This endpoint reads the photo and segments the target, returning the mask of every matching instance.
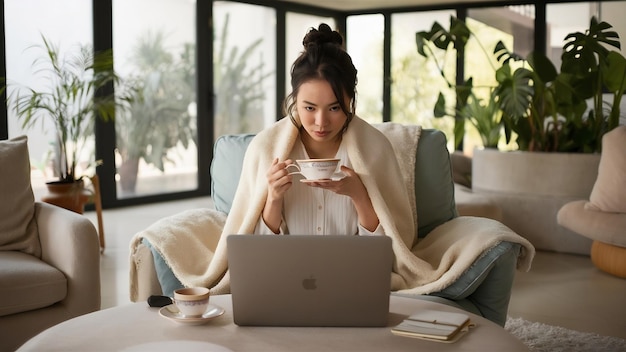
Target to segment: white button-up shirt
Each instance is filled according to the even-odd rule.
[[[371,232],[359,225],[357,213],[351,199],[347,196],[337,194],[331,191],[309,186],[301,182],[302,176],[296,174],[292,176],[293,180],[292,187],[286,192],[283,202],[283,218],[280,229],[280,234],[353,235],[384,235],[384,229],[379,225],[375,231]],[[304,159],[309,159],[308,153],[299,139],[294,146],[289,158],[293,160]],[[346,149],[342,142],[335,158],[341,159],[339,164],[352,168]],[[261,216],[254,232],[260,234],[273,234],[273,231],[268,228]]]

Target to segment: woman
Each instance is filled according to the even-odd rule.
[[[350,57],[342,48],[343,37],[324,23],[317,29],[312,29],[303,39],[304,50],[292,66],[291,75],[292,92],[285,101],[286,112],[294,126],[299,129],[299,137],[292,149],[287,160],[274,159],[267,173],[268,194],[262,214],[255,233],[365,234],[384,234],[367,192],[358,175],[350,167],[350,160],[342,137],[354,116],[356,97],[357,71]],[[294,176],[289,175],[286,168],[296,159],[340,158],[341,170],[346,176],[340,180],[308,183],[293,182]],[[316,226],[316,207],[323,207],[324,226]]]

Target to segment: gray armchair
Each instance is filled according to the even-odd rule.
[[[30,183],[30,169],[26,137],[0,142],[0,193],[3,198],[0,210],[0,351],[13,351],[30,338],[49,327],[71,318],[100,309],[100,258],[98,236],[95,228],[90,220],[76,213],[45,203],[35,202]]]
[[[455,306],[485,317],[503,326],[506,319],[511,290],[520,249],[519,244],[501,242],[481,256],[454,284],[439,292],[428,295],[413,296],[417,298],[432,300]],[[425,129],[421,133],[417,148],[414,174],[415,184],[415,202],[419,227],[415,236],[421,238],[426,237],[433,229],[459,216],[455,204],[455,194],[449,154],[446,145],[446,136],[439,130]],[[238,183],[244,154],[253,135],[226,135],[216,140],[211,168],[212,182],[212,197],[216,210],[228,214]],[[156,267],[167,267],[157,251],[151,251],[148,243],[143,242],[135,248],[131,248],[131,281],[132,293],[131,300],[138,301],[147,299],[151,295],[162,295],[163,288],[178,284],[175,278],[157,277]],[[495,220],[478,217],[479,221],[491,222]]]

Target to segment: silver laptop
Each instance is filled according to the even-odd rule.
[[[277,236],[267,235],[230,235],[227,239],[228,260],[234,319],[235,324],[242,326],[248,325],[259,326],[386,326],[388,321],[390,286],[393,255],[390,238],[386,236],[300,235]]]

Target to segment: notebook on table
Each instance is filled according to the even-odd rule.
[[[236,325],[269,326],[388,326],[390,284],[393,256],[390,237],[385,236],[299,235],[274,236],[270,235],[230,235],[227,239],[228,260],[234,319]]]

